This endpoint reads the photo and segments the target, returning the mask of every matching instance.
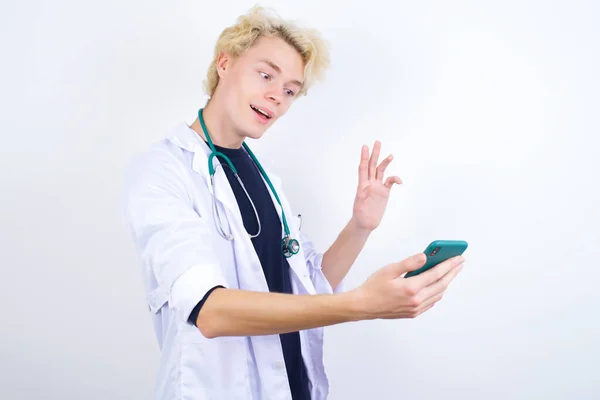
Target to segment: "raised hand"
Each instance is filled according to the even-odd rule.
[[[391,176],[384,179],[385,170],[394,158],[391,154],[378,165],[377,165],[381,147],[381,143],[376,141],[371,155],[369,157],[369,149],[366,145],[362,147],[361,156],[358,172],[358,185],[353,208],[353,218],[354,222],[359,229],[369,232],[372,231],[379,226],[387,205],[392,186],[395,184],[401,184],[402,182],[400,178],[396,176]]]

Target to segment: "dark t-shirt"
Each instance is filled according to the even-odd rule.
[[[226,155],[235,167],[251,198],[257,210],[261,223],[261,231],[259,236],[251,239],[262,266],[270,292],[292,293],[289,271],[289,263],[282,253],[281,248],[281,239],[282,224],[271,197],[269,188],[263,180],[259,170],[243,147],[238,149],[231,149],[215,146],[216,150]],[[299,332],[292,332],[279,335],[281,341],[285,363],[293,400],[310,400],[308,379],[301,353]],[[224,170],[234,193],[241,213],[244,225],[248,233],[254,235],[259,230],[254,211],[244,191],[228,166],[223,166]],[[204,297],[194,309],[190,316],[190,322],[195,324],[200,309],[214,288],[213,287]],[[225,160],[219,156],[219,162],[226,164]]]

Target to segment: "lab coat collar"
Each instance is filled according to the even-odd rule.
[[[173,144],[190,152],[194,153],[193,165],[193,169],[207,179],[211,193],[213,194],[210,184],[210,179],[208,167],[208,157],[211,153],[210,149],[198,134],[183,121],[172,130],[168,138]],[[270,169],[262,165],[270,179],[277,192],[281,192],[281,182],[280,178],[271,172]],[[222,172],[216,172],[215,177],[222,174],[226,178],[221,168],[216,169]],[[218,158],[213,158],[215,165],[219,164]]]
[[[183,122],[172,129],[167,139],[177,146],[194,154],[193,163],[193,169],[209,180],[208,162],[208,156],[210,153],[210,149],[196,132],[184,122]],[[206,162],[200,164],[200,158],[204,158]],[[215,162],[218,163],[218,158]]]
[[[235,215],[237,221],[241,223],[243,228],[243,223],[240,211],[226,175],[222,167],[216,168],[214,177],[216,194],[213,192],[213,188],[210,181],[210,175],[208,167],[208,158],[211,152],[210,148],[196,132],[184,122],[174,127],[167,139],[179,147],[193,153],[192,164],[192,169],[205,179],[209,192],[232,213]],[[215,156],[212,161],[215,167],[221,163]]]

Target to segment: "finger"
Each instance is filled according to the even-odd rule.
[[[440,298],[432,299],[427,303],[422,305],[414,311],[414,315],[417,316],[422,314],[429,310],[433,307],[441,300],[441,295]]]
[[[461,256],[457,256],[449,259],[435,266],[416,276],[409,278],[414,280],[416,287],[420,290],[428,286],[442,278],[445,275],[452,269],[464,262],[464,258]]]
[[[378,181],[382,181],[385,173],[386,168],[387,168],[393,159],[393,155],[390,155],[384,159],[377,168],[376,171],[376,178]]]
[[[368,173],[369,153],[367,145],[363,145],[361,151],[361,159],[359,165],[359,186],[362,186],[363,183],[367,181],[368,177]]]
[[[452,281],[463,268],[463,264],[459,264],[458,266],[452,269],[439,280],[424,288],[417,296],[417,301],[421,304],[427,304],[433,298],[445,292]]]
[[[413,271],[419,269],[424,265],[426,261],[426,257],[424,253],[418,253],[397,263],[389,264],[388,268],[392,277],[396,278],[407,272]]]
[[[381,143],[377,140],[374,145],[373,152],[370,159],[369,166],[369,179],[375,179],[376,177],[376,172],[378,160],[380,152]]]
[[[395,176],[393,177],[388,177],[385,182],[384,185],[386,188],[390,189],[393,185],[394,183],[398,184],[402,184],[402,180],[399,177]]]

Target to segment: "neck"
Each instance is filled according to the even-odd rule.
[[[217,99],[213,98],[208,103],[202,112],[205,125],[211,140],[214,145],[226,148],[237,149],[241,147],[245,138],[237,134],[230,121],[223,110],[218,104]],[[204,134],[199,118],[196,118],[190,127],[205,140],[208,141]]]

